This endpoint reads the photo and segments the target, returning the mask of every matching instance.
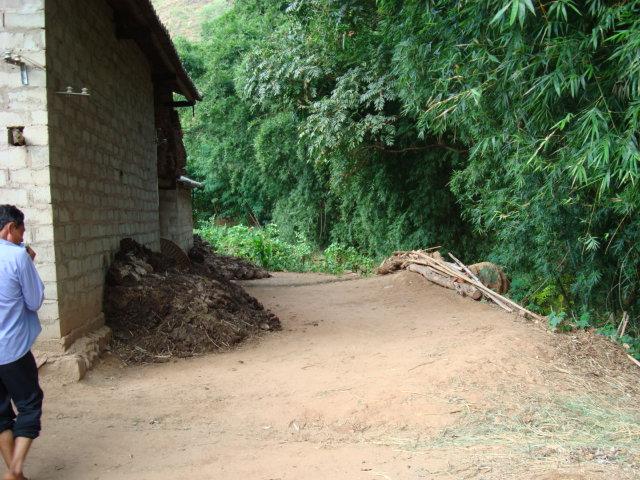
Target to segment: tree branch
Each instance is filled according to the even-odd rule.
[[[427,145],[407,147],[402,149],[396,149],[396,150],[387,148],[382,145],[378,143],[370,146],[370,147],[375,149],[386,153],[399,154],[405,153],[413,151],[418,151],[427,150],[435,148],[440,148],[452,151],[458,153],[464,153],[468,152],[468,149],[457,149],[449,145],[439,143]]]

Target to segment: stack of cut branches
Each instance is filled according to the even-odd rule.
[[[440,253],[435,249],[429,250],[401,251],[395,253],[381,264],[377,271],[379,275],[391,273],[398,270],[405,269],[418,273],[432,282],[449,289],[456,290],[460,295],[470,297],[475,300],[488,299],[506,311],[519,314],[529,319],[544,320],[541,316],[534,313],[502,295],[508,291],[509,282],[504,273],[499,267],[491,263],[487,262],[467,266],[449,252],[452,262],[445,261]]]

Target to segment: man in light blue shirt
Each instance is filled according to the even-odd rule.
[[[13,205],[0,205],[0,451],[8,469],[2,480],[25,480],[23,469],[25,459],[33,440],[39,436],[43,394],[38,381],[38,372],[31,348],[41,330],[36,311],[40,308],[44,299],[44,287],[33,262],[36,252],[23,245],[25,226],[23,213]],[[18,411],[14,412],[12,401]]]

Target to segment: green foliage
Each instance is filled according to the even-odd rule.
[[[597,1],[575,2],[559,1],[547,6],[528,1],[498,1],[476,2],[432,2],[428,10],[413,2],[383,2],[394,18],[385,23],[396,40],[393,65],[406,111],[415,113],[421,132],[454,136],[470,148],[464,166],[453,173],[451,187],[476,230],[493,238],[492,258],[507,267],[528,291],[523,296],[547,311],[551,308],[594,311],[628,309],[638,312],[639,229],[637,213],[640,202],[638,183],[638,112],[639,102],[637,53],[640,40],[637,2],[610,5]]]
[[[186,148],[189,153],[188,171],[191,175],[205,181],[205,189],[196,193],[194,205],[197,219],[203,220],[214,214],[226,217],[239,218],[249,221],[261,217],[273,208],[273,203],[267,194],[261,169],[246,168],[251,159],[255,159],[254,144],[258,129],[250,105],[237,96],[235,90],[235,72],[240,58],[271,28],[278,22],[278,8],[266,9],[261,16],[250,15],[239,5],[218,18],[203,25],[203,40],[197,44],[182,40],[178,44],[185,66],[204,95],[196,110],[196,116],[192,117],[190,112],[185,112],[182,117]]]
[[[369,273],[373,271],[375,264],[374,260],[361,254],[353,247],[348,247],[342,244],[332,243],[323,252],[321,259],[320,270],[332,273],[342,273],[346,271]]]
[[[249,227],[242,225],[230,226],[220,226],[210,223],[200,227],[196,232],[205,238],[219,253],[245,258],[271,271],[324,272],[334,274],[341,274],[347,271],[359,272],[366,274],[373,270],[374,262],[371,258],[361,255],[353,248],[338,244],[332,244],[322,252],[316,251],[310,243],[300,234],[294,242],[283,240],[281,232],[275,224],[269,224],[262,228]]]
[[[426,139],[415,144],[416,130],[402,117],[390,74],[384,75],[383,55],[371,66],[361,60],[375,54],[374,38],[353,37],[351,28],[359,26],[365,30],[378,18],[374,7],[333,11],[340,5],[245,1],[238,1],[231,12],[203,27],[203,41],[195,44],[183,42],[180,46],[186,65],[205,97],[194,118],[183,116],[191,175],[206,181],[206,189],[196,196],[197,219],[204,221],[212,215],[255,224],[277,223],[285,240],[294,241],[301,234],[317,249],[334,243],[352,246],[368,255],[381,256],[399,248],[413,248],[444,244],[478,250],[469,239],[471,232],[448,186],[454,164],[460,161],[460,151],[444,146],[429,147]],[[358,43],[359,51],[346,48],[348,44]],[[334,34],[342,40],[334,46]]]
[[[558,282],[554,283],[548,283],[538,280],[538,284],[536,289],[536,279],[534,275],[521,274],[512,280],[509,296],[526,306],[526,308],[538,313],[545,314],[551,311],[563,311],[569,308],[567,300],[562,292]]]
[[[551,311],[548,317],[548,324],[550,329],[555,332],[562,332],[571,330],[571,326],[567,322],[567,315],[565,311],[559,312]]]
[[[640,359],[640,336],[637,331],[630,334],[628,332],[619,337],[618,330],[618,326],[611,321],[608,321],[598,328],[597,331],[600,334],[610,338],[610,339],[623,345],[631,356]]]
[[[592,318],[592,313],[584,309],[579,316],[570,317],[566,311],[558,311],[552,309],[548,316],[548,326],[551,331],[556,332],[567,332],[575,330],[581,330],[590,329],[599,322]],[[613,341],[622,345],[628,353],[628,354],[640,360],[640,337],[637,333],[633,334],[627,333],[621,336],[618,334],[618,325],[614,324],[611,318],[596,329],[597,333],[607,337]]]
[[[572,318],[568,316],[566,311],[557,311],[552,309],[548,317],[548,325],[551,330],[555,332],[566,332],[578,329],[589,329],[592,325],[591,316],[589,312],[585,311],[578,318],[574,317]]]
[[[336,243],[379,257],[394,250],[439,245],[464,253],[465,261],[490,260],[504,266],[513,278],[513,296],[542,312],[569,312],[556,326],[592,323],[599,327],[610,313],[630,312],[634,333],[640,313],[640,137],[640,2],[564,1],[544,2],[525,0],[444,1],[356,0],[238,0],[231,12],[205,25],[202,43],[181,45],[188,66],[206,97],[195,118],[185,117],[190,172],[208,184],[196,201],[202,219],[213,214],[256,223],[278,222],[282,238],[290,243],[304,237],[313,249]],[[587,311],[591,316],[569,322]]]
[[[591,316],[589,312],[585,310],[576,321],[575,324],[576,328],[581,329],[586,329],[590,327],[592,323],[590,318]]]
[[[245,258],[269,270],[279,270],[306,271],[311,258],[312,250],[311,246],[302,239],[295,244],[281,241],[277,227],[272,224],[264,228],[256,228],[239,225],[230,227],[210,225],[198,230],[199,234],[221,253]]]

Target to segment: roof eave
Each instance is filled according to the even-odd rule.
[[[175,93],[181,94],[188,100],[194,103],[203,99],[181,62],[178,54],[167,30],[161,22],[149,0],[107,0],[116,13],[116,23],[119,19],[130,25],[130,29],[139,29],[139,34],[132,34],[130,39],[135,41],[149,60],[155,70],[159,70],[166,74],[175,76],[174,80],[167,83]]]

